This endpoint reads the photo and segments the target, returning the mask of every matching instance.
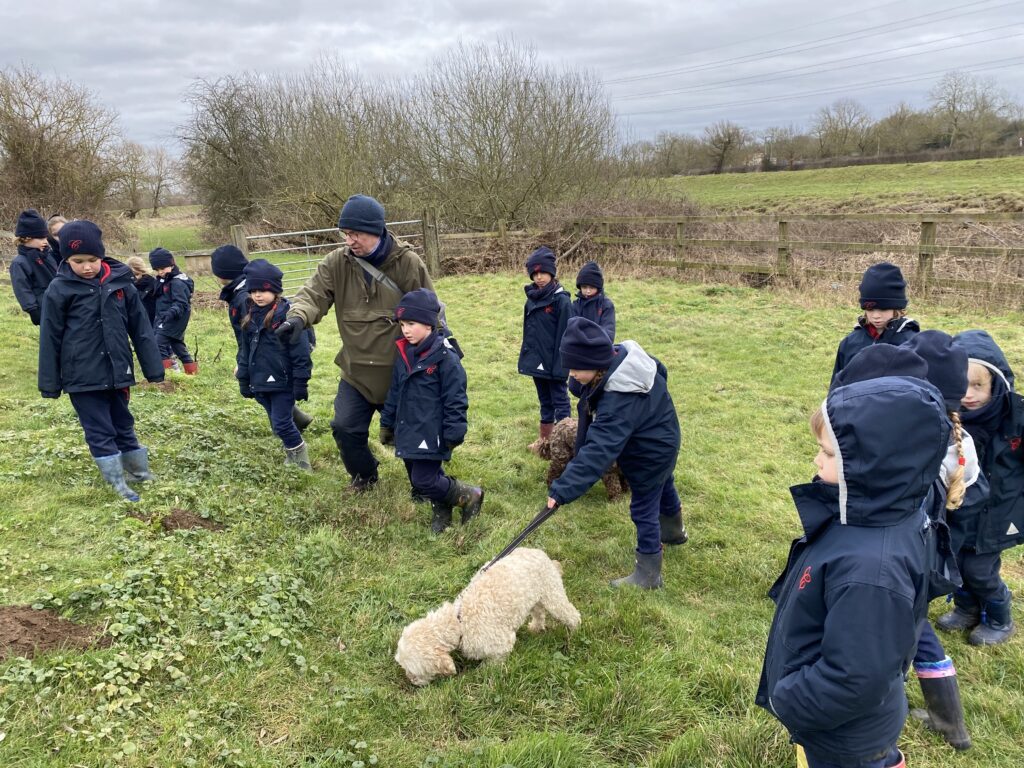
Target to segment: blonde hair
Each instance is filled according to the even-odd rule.
[[[907,316],[907,309],[893,309],[894,314],[893,319],[905,317]],[[866,321],[866,311],[862,311],[860,318]]]
[[[812,411],[809,421],[813,436],[816,438],[823,438],[826,436],[825,421],[821,408],[819,407]]]
[[[144,260],[138,256],[132,256],[127,259],[125,263],[132,271],[135,275],[147,274],[149,273]]]
[[[948,476],[947,489],[946,511],[956,510],[961,506],[966,492],[965,473],[965,456],[963,446],[963,429],[959,411],[949,411],[949,417],[953,426],[952,433],[957,450],[958,464],[956,469]]]
[[[64,217],[60,215],[52,215],[47,221],[47,229],[51,236],[53,235],[53,226],[56,224],[66,224],[68,220]]]

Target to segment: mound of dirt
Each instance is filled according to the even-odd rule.
[[[79,649],[108,647],[113,638],[101,635],[101,629],[95,626],[83,625],[67,620],[48,610],[35,610],[28,606],[0,606],[0,660],[10,657],[19,656],[31,657],[51,650],[71,648]]]
[[[172,379],[165,379],[164,381],[156,383],[151,383],[147,381],[140,382],[140,386],[147,388],[156,389],[169,393],[180,387],[180,382]]]
[[[195,291],[192,296],[191,303],[193,308],[223,310],[226,304],[220,300],[218,292],[208,291]]]
[[[162,528],[168,532],[184,529],[188,530],[201,528],[213,531],[222,531],[225,526],[208,519],[199,516],[187,510],[174,507],[169,514],[162,518],[161,523]]]

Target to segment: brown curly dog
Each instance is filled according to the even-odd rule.
[[[577,420],[570,417],[557,422],[553,427],[550,437],[539,444],[534,452],[541,458],[550,461],[546,478],[547,486],[559,478],[572,458],[577,428]],[[629,485],[616,462],[604,474],[602,478],[609,502],[629,491]]]

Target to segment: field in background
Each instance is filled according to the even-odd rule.
[[[311,478],[282,468],[282,450],[257,404],[240,399],[232,374],[234,342],[223,310],[197,310],[187,340],[199,349],[199,377],[173,376],[169,390],[136,387],[131,400],[139,435],[152,449],[157,482],[143,488],[141,504],[127,506],[99,481],[67,398],[42,401],[35,388],[36,338],[6,292],[0,310],[12,328],[0,357],[0,495],[0,604],[34,604],[107,629],[111,648],[0,662],[0,763],[6,767],[102,765],[428,767],[602,768],[691,766],[789,768],[793,749],[776,721],[752,704],[773,605],[764,596],[800,527],[787,488],[811,477],[816,446],[807,426],[808,414],[824,395],[836,345],[855,320],[856,308],[810,307],[796,295],[658,279],[626,280],[610,274],[606,285],[618,308],[620,338],[634,338],[665,362],[684,435],[676,473],[692,542],[665,554],[666,589],[656,593],[612,592],[606,581],[629,570],[634,536],[626,502],[607,503],[600,486],[553,517],[529,541],[563,562],[568,594],[584,615],[579,632],[521,633],[515,650],[504,666],[459,662],[460,676],[414,691],[391,658],[402,626],[454,595],[532,517],[545,498],[544,464],[525,450],[536,434],[536,395],[528,378],[515,374],[523,296],[521,275],[445,278],[437,285],[466,356],[471,408],[468,440],[455,453],[451,474],[486,485],[487,500],[481,517],[436,539],[429,532],[429,506],[412,504],[402,464],[377,444],[383,482],[367,496],[350,497],[328,424],[337,381],[333,317],[321,323],[308,408],[317,418],[307,435],[316,472]],[[946,644],[959,669],[974,750],[958,755],[913,721],[900,742],[914,768],[1016,766],[1024,764],[1024,638],[983,651],[954,636]],[[1024,367],[1024,315],[979,316],[915,303],[921,325],[952,331],[984,325],[1019,369]],[[159,519],[180,508],[227,526],[223,531],[163,532]],[[1016,594],[1024,594],[1024,551],[1004,557],[1004,574]],[[913,707],[922,702],[914,680],[907,685]]]

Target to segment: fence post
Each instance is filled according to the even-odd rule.
[[[683,241],[685,232],[685,227],[684,222],[678,220],[675,224],[675,242],[674,247],[676,259],[677,261],[681,261],[685,255],[684,245]]]
[[[503,219],[499,219],[497,222],[497,227],[498,239],[502,246],[507,246],[507,222]]]
[[[933,276],[933,266],[936,238],[936,221],[921,221],[920,228],[920,236],[918,252],[917,281],[921,287],[923,295],[927,295],[930,291],[930,286]]]
[[[610,238],[610,222],[604,221],[602,224],[602,234],[605,239],[605,241],[602,253],[602,258],[607,262],[610,246],[610,244],[607,239]]]
[[[428,208],[422,213],[423,242],[424,257],[428,272],[433,277],[441,277],[441,258],[436,209]]]
[[[242,225],[232,225],[230,228],[231,239],[233,244],[241,250],[247,259],[249,255],[248,243],[246,239],[244,229]]]
[[[778,220],[777,245],[777,255],[776,272],[780,275],[788,275],[791,268],[791,255],[788,226],[789,222],[784,220]]]

